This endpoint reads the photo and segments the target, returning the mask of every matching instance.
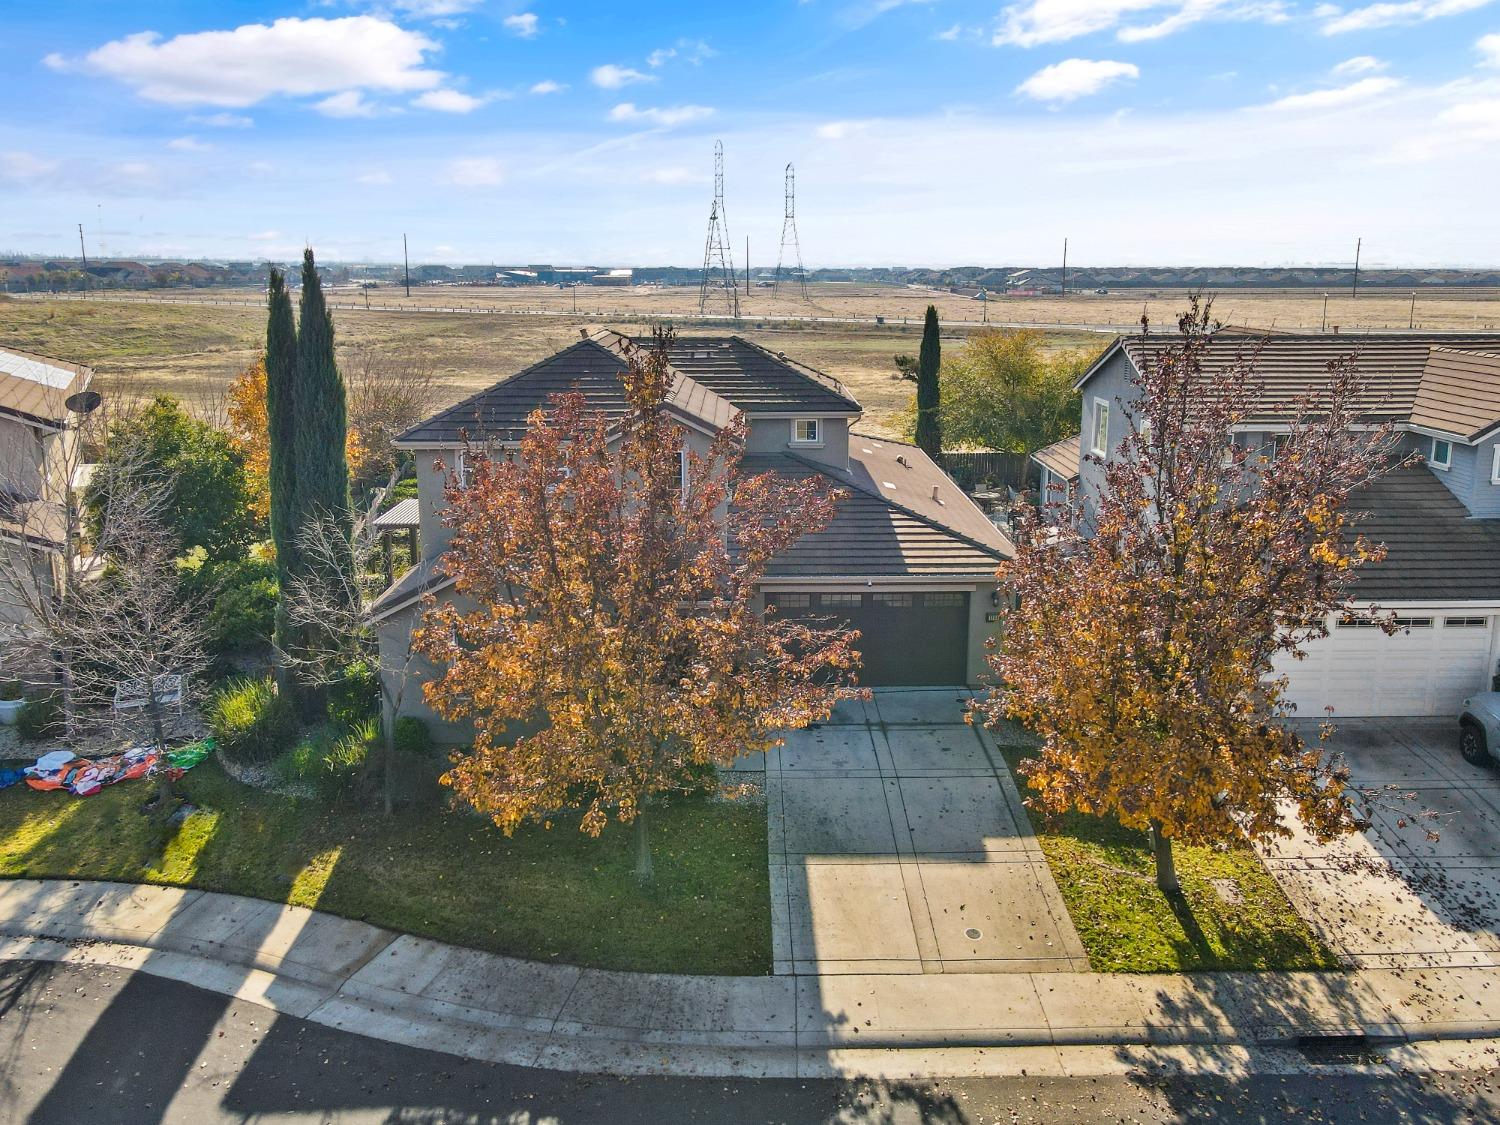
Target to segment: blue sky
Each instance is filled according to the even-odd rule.
[[[285,258],[310,242],[324,257],[394,259],[406,230],[415,260],[689,265],[701,260],[715,138],[726,146],[728,220],[739,258],[748,235],[752,262],[774,260],[781,224],[782,166],[796,162],[800,229],[807,264],[992,264],[1054,260],[1066,235],[1080,264],[1343,262],[1363,236],[1369,264],[1500,264],[1500,0],[985,0],[762,0],[756,3],[565,3],[560,0],[238,0],[234,1],[9,0],[0,14],[12,89],[0,123],[0,251],[70,253],[83,221],[91,254]]]

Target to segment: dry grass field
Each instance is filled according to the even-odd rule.
[[[915,351],[923,312],[929,303],[937,304],[951,348],[986,315],[991,323],[1035,325],[1058,347],[1101,347],[1113,329],[1135,325],[1144,310],[1158,327],[1168,328],[1188,301],[1182,290],[995,299],[987,305],[942,291],[885,286],[825,284],[812,287],[806,303],[793,293],[756,289],[741,295],[741,321],[732,329],[845,381],[866,408],[865,428],[881,430],[910,396],[910,386],[894,378],[893,354]],[[421,349],[437,372],[444,401],[453,401],[507,375],[577,338],[579,328],[602,323],[632,331],[676,318],[682,334],[726,330],[730,323],[698,324],[696,289],[641,286],[615,289],[420,287],[409,300],[395,287],[366,292],[330,290],[340,344]],[[140,393],[170,392],[202,408],[214,402],[225,383],[258,354],[263,326],[262,297],[257,291],[126,293],[123,300],[0,299],[0,343],[90,364],[107,380]],[[1327,323],[1345,333],[1415,326],[1443,331],[1500,327],[1500,293],[1434,289],[1417,294],[1414,317],[1409,294],[1368,291],[1355,302],[1346,291],[1327,299]],[[1265,330],[1320,329],[1324,321],[1322,292],[1232,290],[1216,297],[1215,312],[1227,323]]]
[[[228,381],[258,356],[264,332],[264,311],[251,304],[218,306],[167,300],[154,303],[0,299],[0,344],[94,366],[104,383],[138,394],[170,393],[201,409],[213,406]],[[338,341],[342,347],[369,346],[421,349],[437,372],[443,403],[452,402],[510,374],[577,339],[580,328],[603,323],[626,330],[649,330],[646,324],[621,318],[427,313],[413,314],[338,308],[334,311]],[[843,381],[867,409],[864,427],[878,432],[911,395],[911,385],[896,378],[892,356],[917,350],[919,327],[798,324],[760,328],[746,325],[737,330],[746,337],[793,356]],[[1095,334],[1055,333],[1056,346],[1101,346],[1107,337]],[[685,334],[714,330],[689,324]]]

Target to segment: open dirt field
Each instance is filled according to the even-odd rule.
[[[260,304],[200,305],[182,301],[138,302],[0,299],[0,344],[93,366],[106,383],[140,394],[170,393],[201,409],[211,406],[227,382],[260,354],[265,318]],[[438,373],[445,404],[507,376],[578,338],[579,328],[606,322],[623,330],[648,330],[644,324],[616,317],[393,313],[335,308],[337,338],[342,347],[367,345],[422,349]],[[786,353],[843,381],[867,409],[863,428],[880,431],[911,395],[911,385],[896,378],[892,358],[897,352],[916,352],[920,325],[899,326],[795,324],[758,328],[746,324],[737,330],[741,335]],[[1106,335],[1059,331],[1048,335],[1058,347],[1103,347]],[[724,330],[688,324],[683,334]]]

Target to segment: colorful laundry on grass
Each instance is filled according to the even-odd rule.
[[[163,757],[151,744],[141,744],[118,754],[95,759],[81,758],[66,750],[55,751],[42,755],[35,764],[21,771],[29,788],[44,791],[63,789],[77,796],[91,796],[104,787],[123,781],[156,775]],[[214,748],[213,739],[204,739],[165,754],[167,775],[173,780],[208,756]]]

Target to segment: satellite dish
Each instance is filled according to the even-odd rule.
[[[102,401],[102,396],[99,392],[92,390],[84,390],[69,396],[65,399],[65,406],[69,411],[77,414],[86,415],[91,413],[98,408]]]

